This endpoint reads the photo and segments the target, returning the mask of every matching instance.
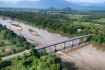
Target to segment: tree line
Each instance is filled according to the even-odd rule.
[[[8,40],[12,45],[13,43],[14,47],[8,47],[10,48],[8,52],[7,50],[4,54],[4,52],[0,53],[0,57],[1,57],[12,54],[23,51],[24,50],[34,47],[34,45],[33,45],[28,42],[27,41],[25,38],[20,36],[16,34],[12,31],[6,28],[7,27],[0,24],[0,39],[1,39],[0,43],[0,47],[6,46],[5,40]],[[1,52],[3,50],[1,49],[0,49]]]
[[[18,11],[20,12],[16,11],[17,12],[13,11],[0,11],[0,15],[8,17],[11,17],[13,19],[17,19],[22,20],[28,22],[28,24],[30,24],[34,26],[40,26],[46,28],[47,28],[58,31],[65,33],[71,34],[74,35],[78,35],[76,36],[80,35],[89,34],[94,34],[94,36],[90,39],[89,40],[93,42],[97,42],[98,43],[103,44],[105,43],[105,39],[104,35],[105,37],[104,31],[105,33],[104,29],[105,25],[103,23],[102,25],[104,26],[100,27],[99,25],[99,27],[95,25],[90,25],[92,24],[88,25],[83,25],[80,23],[78,22],[93,22],[95,24],[99,23],[92,20],[96,19],[105,18],[105,14],[101,15],[103,14],[100,15],[99,13],[98,15],[94,14],[91,12],[86,13],[84,12],[83,11],[83,15],[85,13],[86,15],[89,14],[89,16],[85,16],[81,18],[77,19],[70,18],[64,14],[59,14],[61,13],[57,14],[50,14],[46,12],[28,12]],[[78,29],[82,29],[84,31],[78,32],[77,32]],[[79,23],[77,24],[72,23],[74,22],[76,21]],[[74,14],[82,14],[82,13],[78,12],[76,13]]]

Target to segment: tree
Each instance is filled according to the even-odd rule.
[[[25,60],[27,56],[26,53],[23,53],[23,57]]]
[[[32,48],[31,47],[30,54],[30,55],[35,56],[37,56],[38,53],[36,49]]]
[[[48,55],[45,51],[42,51],[40,52],[39,53],[40,58],[41,56],[45,56]]]
[[[3,54],[5,51],[5,49],[3,48],[1,50]]]
[[[16,49],[12,49],[12,54],[16,53]]]
[[[0,46],[5,46],[5,45],[4,41],[1,41],[0,44]]]
[[[0,56],[0,63],[2,59]]]

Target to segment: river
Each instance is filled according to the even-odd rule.
[[[29,43],[30,42],[32,44],[38,45],[36,44],[42,45],[49,44],[61,41],[67,40],[72,37],[65,34],[54,31],[46,30],[42,28],[36,27],[26,24],[22,22],[17,21],[9,19],[10,18],[6,18],[4,21],[1,16],[0,18],[0,24],[5,25],[6,25],[7,28],[12,30],[17,34],[25,37]],[[67,53],[68,55],[74,57],[74,58],[79,60],[79,61],[84,63],[89,66],[90,66],[94,69],[98,69],[97,68],[101,70],[105,69],[105,61],[104,63],[105,59],[104,61],[105,51],[105,46],[97,44],[89,43],[91,44],[89,44],[83,48],[80,48],[77,50]],[[21,26],[22,27],[22,31],[17,30],[13,29],[10,28],[11,24],[17,24]],[[70,61],[70,60],[72,60],[67,57],[63,55],[61,56],[60,57],[68,62],[72,62],[74,60]],[[31,29],[37,32],[39,36],[35,35],[32,35],[29,30],[30,29]],[[76,62],[74,61],[77,67],[78,67],[77,60]]]
[[[56,32],[51,31],[36,27],[26,24],[25,24],[22,22],[20,22],[6,18],[4,21],[1,16],[0,18],[0,22],[2,25],[6,25],[7,28],[12,30],[17,34],[23,36],[32,44],[38,44],[36,43],[44,45],[45,44],[55,43],[55,42],[67,40],[71,37],[70,36],[68,37],[64,35],[62,35]],[[22,27],[22,31],[17,30],[13,29],[10,28],[11,24],[17,24],[21,26]],[[31,29],[37,32],[39,36],[35,35],[32,35],[29,30],[30,29]]]

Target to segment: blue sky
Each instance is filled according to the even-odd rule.
[[[64,1],[73,2],[82,2],[95,3],[101,3],[105,2],[105,0],[66,0]],[[2,2],[15,2],[28,1],[41,1],[39,0],[0,0]]]
[[[27,1],[41,1],[39,0],[0,0],[0,2],[16,2]]]
[[[94,3],[101,3],[105,2],[105,0],[66,0],[64,1],[75,2],[83,2]]]

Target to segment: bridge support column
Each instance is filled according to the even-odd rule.
[[[78,39],[78,44],[80,44],[80,39]]]
[[[57,49],[56,50],[56,46],[55,44],[55,48],[54,52],[56,53]]]
[[[44,51],[46,51],[46,48],[44,48]]]
[[[64,51],[66,46],[66,41],[64,44],[63,42]]]
[[[86,36],[84,39],[84,42],[86,42]]]
[[[71,45],[73,48],[73,41],[71,41]]]

